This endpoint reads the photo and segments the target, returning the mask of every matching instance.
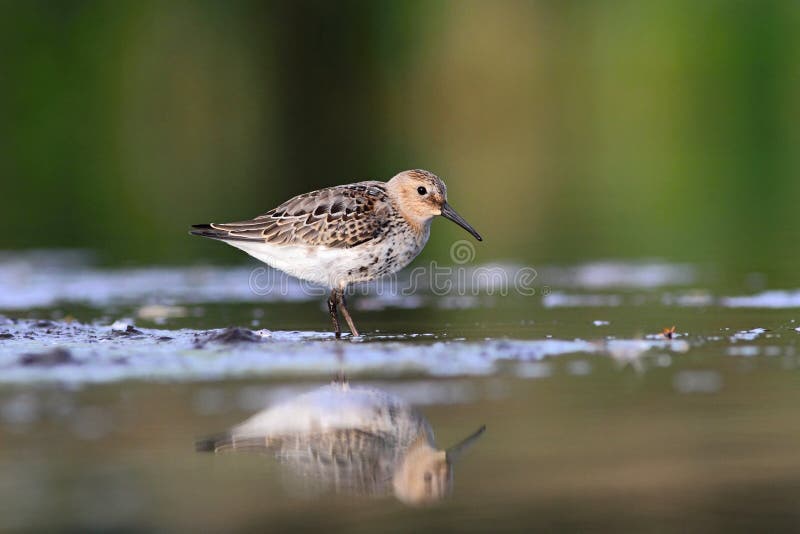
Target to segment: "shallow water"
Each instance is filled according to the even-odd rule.
[[[331,530],[513,530],[527,528],[570,530],[795,530],[800,524],[800,485],[798,355],[800,290],[751,286],[743,276],[741,287],[718,287],[705,267],[651,262],[609,262],[539,269],[534,295],[525,296],[485,283],[475,291],[442,295],[428,286],[407,294],[375,286],[350,298],[354,317],[366,336],[337,342],[329,332],[322,298],[290,283],[281,291],[257,294],[248,283],[254,267],[100,269],[80,255],[40,253],[0,260],[0,528],[110,528],[235,530],[318,526]],[[410,402],[429,421],[439,446],[448,446],[485,423],[488,430],[454,467],[452,495],[431,506],[407,506],[395,498],[339,493],[311,479],[297,480],[269,454],[204,455],[194,451],[195,440],[231,427],[264,408],[323,385],[343,373],[355,385],[372,386]],[[660,332],[674,324],[677,332],[670,340]],[[512,272],[514,265],[494,266]]]

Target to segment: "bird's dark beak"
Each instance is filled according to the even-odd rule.
[[[479,429],[455,445],[446,450],[446,461],[451,465],[457,461],[469,447],[476,442],[486,430],[486,426],[482,425]]]
[[[446,218],[454,222],[463,228],[476,238],[478,241],[482,241],[482,238],[478,232],[468,223],[445,201],[441,209],[441,215]]]

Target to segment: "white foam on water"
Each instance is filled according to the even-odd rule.
[[[800,308],[800,290],[771,290],[752,295],[724,297],[720,299],[720,305],[732,308],[768,308],[775,309]]]
[[[684,286],[692,284],[697,280],[696,268],[688,264],[679,264],[656,261],[638,262],[600,261],[573,266],[560,268],[546,267],[539,272],[544,283],[550,284],[560,287],[570,287],[590,289],[625,288],[651,289],[672,286]]]
[[[741,341],[752,341],[756,339],[768,331],[764,328],[754,328],[749,330],[745,330],[737,332],[730,338],[732,342]]]
[[[586,294],[569,294],[561,292],[553,292],[544,296],[541,300],[545,308],[573,307],[616,307],[622,304],[622,297],[618,295]]]

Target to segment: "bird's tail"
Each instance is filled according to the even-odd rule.
[[[196,224],[192,225],[192,229],[189,233],[193,235],[215,239],[223,239],[229,237],[229,235],[227,231],[217,229],[213,228],[211,224]]]
[[[200,439],[195,442],[195,448],[196,452],[215,452],[215,453],[236,451],[259,452],[269,450],[276,440],[266,436],[257,436],[235,437],[230,433],[224,433]]]
[[[195,442],[195,452],[215,452],[220,449],[230,445],[232,442],[232,435],[229,433],[223,433],[199,439]]]

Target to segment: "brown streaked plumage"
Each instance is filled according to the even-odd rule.
[[[297,196],[262,215],[250,220],[228,223],[213,223],[209,225],[197,225],[202,231],[193,234],[227,240],[256,240],[278,245],[296,245],[325,246],[337,248],[347,248],[357,246],[379,236],[382,227],[392,216],[384,183],[373,181],[367,181],[358,183],[319,190]]]
[[[225,241],[275,268],[302,279],[330,287],[329,310],[337,338],[341,335],[337,311],[341,310],[353,335],[358,334],[344,302],[344,291],[348,284],[369,281],[403,268],[417,256],[427,242],[433,216],[441,215],[454,221],[480,240],[480,235],[447,204],[446,185],[435,175],[425,170],[411,170],[400,173],[387,182],[367,181],[327,188],[300,195],[253,219],[237,222],[194,225],[191,234]]]

